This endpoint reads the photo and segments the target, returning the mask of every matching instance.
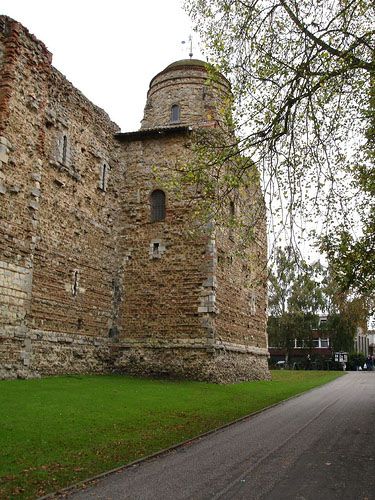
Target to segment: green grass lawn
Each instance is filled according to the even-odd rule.
[[[197,382],[139,379],[120,376],[70,376],[28,380],[0,381],[0,498],[34,498],[104,471],[127,463],[195,436],[289,397],[330,381],[339,376],[341,372],[297,371],[274,371],[272,382],[250,382],[228,385],[220,385]]]

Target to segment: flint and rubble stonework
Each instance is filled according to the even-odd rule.
[[[50,374],[118,372],[149,376],[165,376],[222,382],[269,378],[267,363],[265,265],[266,252],[264,215],[260,216],[256,240],[246,251],[247,259],[234,256],[232,240],[224,229],[209,227],[192,233],[192,196],[187,189],[183,196],[167,191],[163,182],[177,165],[193,154],[190,146],[194,129],[216,127],[220,102],[229,94],[228,82],[223,78],[207,86],[207,69],[201,61],[191,60],[173,63],[151,81],[141,130],[122,134],[106,113],[88,100],[51,65],[52,57],[44,45],[18,23],[4,16],[0,17],[0,378],[33,377]],[[166,192],[166,220],[152,223],[150,215],[150,195],[157,188]],[[243,205],[251,208],[259,197],[256,185]],[[174,104],[180,107],[180,122],[171,124],[171,108]]]

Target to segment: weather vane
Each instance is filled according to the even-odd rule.
[[[189,56],[191,60],[193,56],[192,37],[190,34],[188,38],[189,47],[190,51],[189,49]],[[180,42],[182,43],[180,44],[184,44],[187,42],[184,40]]]

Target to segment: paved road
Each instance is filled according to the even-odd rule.
[[[138,499],[147,500],[214,499],[321,500],[340,499],[344,500],[375,499],[375,373],[353,372],[325,386],[300,396],[176,450],[106,477],[87,489],[72,495],[73,499]]]

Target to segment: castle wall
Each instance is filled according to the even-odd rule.
[[[118,369],[141,373],[191,376],[185,359],[195,356],[185,350],[205,349],[213,342],[211,325],[203,316],[200,310],[202,297],[210,287],[207,281],[212,259],[210,252],[210,234],[196,227],[196,233],[192,234],[194,223],[194,205],[191,193],[170,187],[167,181],[178,165],[189,153],[185,145],[189,139],[187,135],[170,133],[162,138],[136,140],[127,144],[127,181],[121,194],[123,218],[121,240],[121,249],[123,256],[123,299],[120,311],[121,331],[117,348],[118,354],[116,365]],[[166,216],[163,222],[151,222],[150,194],[156,189],[163,189],[166,193]]]
[[[232,231],[218,228],[211,224],[205,227],[195,217],[194,192],[170,182],[179,166],[193,155],[190,134],[167,130],[160,139],[140,137],[127,144],[127,180],[121,198],[124,202],[121,211],[123,215],[121,242],[123,257],[122,303],[119,316],[121,320],[119,337],[113,349],[115,370],[136,374],[193,378],[221,382],[266,378],[268,374],[266,341],[264,333],[266,317],[265,290],[266,250],[264,214],[256,181],[243,196],[239,196],[237,209],[240,213],[254,211],[251,227],[255,228],[256,240],[240,249],[239,236]],[[165,222],[151,222],[150,195],[154,189],[164,189],[167,197]],[[159,251],[154,255],[153,246],[156,242]]]
[[[217,333],[224,342],[248,344],[261,349],[267,347],[264,332],[266,321],[266,285],[267,281],[266,240],[266,233],[264,209],[258,186],[254,184],[235,197],[235,206],[237,226],[222,229],[217,232],[217,248],[218,262],[216,274],[217,278],[217,304],[221,313],[215,323]]]
[[[201,323],[209,325],[210,339],[198,356],[199,360],[195,365],[195,355],[185,360],[181,365],[190,366],[190,372],[199,372],[198,378],[221,380],[235,380],[267,377],[267,343],[265,334],[266,320],[266,240],[265,213],[259,189],[259,179],[255,172],[250,172],[248,188],[238,193],[236,203],[237,219],[247,214],[245,224],[249,225],[253,235],[245,244],[241,241],[244,230],[226,229],[215,225],[207,239],[206,248],[210,248],[209,253],[210,270],[206,269],[205,281],[211,285],[199,298],[198,312]],[[171,125],[171,107],[178,104],[180,115],[179,123],[208,130],[223,123],[223,113],[230,102],[230,89],[227,81],[219,74],[208,75],[207,67],[199,61],[187,60],[173,63],[153,78],[148,93],[142,128],[166,126]],[[176,153],[176,158],[187,159],[187,150]],[[159,165],[157,159],[152,158],[151,164]],[[169,360],[163,364],[171,366],[173,361]],[[192,302],[190,307],[196,310],[196,303]],[[198,263],[196,255],[191,263]],[[175,353],[174,360],[182,358]]]
[[[265,250],[264,213],[258,225],[256,242],[240,256],[228,231],[196,221],[193,189],[176,185],[175,170],[194,154],[192,129],[196,126],[215,127],[220,120],[218,110],[228,97],[228,83],[223,77],[207,87],[205,67],[200,61],[175,63],[155,77],[151,84],[142,130],[123,135],[105,112],[91,103],[51,65],[51,55],[43,44],[18,23],[0,15],[0,378],[37,376],[41,374],[53,374],[115,371],[145,375],[164,375],[222,382],[267,377],[265,327],[265,281],[263,273]],[[150,195],[156,188],[166,192],[166,216],[164,221],[151,222]],[[247,212],[260,203],[255,182],[239,210]],[[169,128],[172,104],[180,106],[180,121]]]
[[[1,58],[0,81],[0,270],[0,335],[0,376],[9,369],[11,374],[28,364],[27,348],[25,340],[27,329],[27,316],[30,310],[33,267],[33,255],[36,243],[36,223],[34,217],[36,196],[35,175],[39,168],[44,147],[44,136],[41,124],[47,98],[47,81],[49,76],[51,56],[43,44],[30,37],[21,25],[5,18],[1,18],[0,27]]]
[[[268,353],[267,337],[264,333],[266,328],[267,268],[266,228],[264,208],[257,180],[253,180],[247,189],[243,189],[235,198],[235,206],[237,226],[217,229],[216,240],[217,259],[216,278],[217,282],[216,301],[218,313],[215,319],[214,325],[218,348],[223,351],[238,352],[237,378],[250,379],[264,378],[268,371],[267,357]]]
[[[107,337],[112,324],[112,297],[117,265],[115,247],[115,219],[117,215],[117,191],[123,175],[123,165],[116,154],[113,135],[117,128],[102,111],[96,108],[79,93],[64,77],[54,70],[50,80],[49,104],[46,115],[46,143],[45,166],[41,182],[41,195],[38,213],[38,230],[39,238],[34,261],[33,300],[30,316],[30,324],[33,328],[56,332]],[[107,166],[107,174],[105,190],[99,187],[103,164]],[[66,137],[66,158],[63,162],[63,144]]]
[[[112,135],[118,130],[105,113],[91,104],[57,71],[53,70],[49,84],[49,104],[46,115],[47,139],[46,155],[42,183],[42,195],[38,219],[39,238],[34,260],[33,287],[33,297],[29,320],[30,329],[39,336],[39,342],[34,342],[34,359],[40,373],[53,373],[106,371],[108,367],[109,349],[109,337],[116,321],[113,305],[117,276],[116,232],[115,223],[118,212],[118,186],[124,174],[124,162],[119,159]],[[66,158],[63,162],[64,136],[66,140]],[[107,170],[106,179],[102,179],[104,164]],[[51,350],[47,346],[57,338]]]
[[[102,110],[93,105],[56,70],[51,65],[51,57],[46,48],[17,23],[10,23],[2,35],[3,53],[0,84],[0,103],[2,134],[0,141],[1,177],[0,182],[1,200],[0,279],[1,349],[3,376],[26,375],[30,373],[58,373],[103,370],[107,362],[107,340],[116,320],[113,304],[117,275],[115,219],[118,215],[117,191],[124,174],[124,164],[116,147],[114,135],[118,128]],[[103,182],[103,165],[107,171]]]

